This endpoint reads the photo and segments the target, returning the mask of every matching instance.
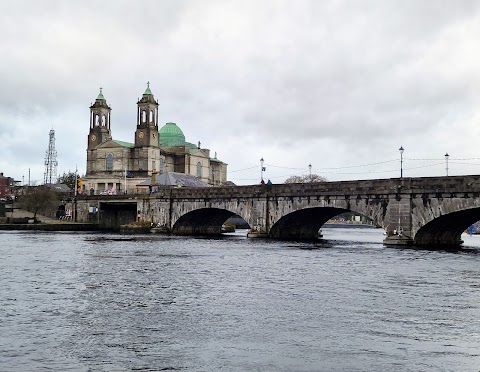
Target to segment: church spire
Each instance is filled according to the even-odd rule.
[[[99,100],[105,100],[105,99],[102,92],[102,87],[100,87],[100,91],[96,99]]]
[[[137,126],[135,140],[135,147],[141,147],[150,146],[157,147],[159,146],[158,133],[158,101],[156,101],[152,92],[150,89],[150,82],[147,82],[147,87],[141,99],[137,103]]]
[[[153,95],[151,91],[149,86],[150,84],[149,80],[147,83],[147,87],[144,93],[144,95]]]
[[[88,149],[90,150],[94,148],[101,143],[111,138],[111,130],[110,126],[111,116],[111,108],[107,103],[103,95],[102,88],[100,88],[100,91],[93,105],[90,106],[90,127],[88,145]]]

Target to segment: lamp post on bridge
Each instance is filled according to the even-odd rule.
[[[311,172],[312,168],[311,162],[308,166],[309,170],[309,181],[312,182],[312,176]]]
[[[448,151],[445,155],[446,167],[446,176],[448,176],[448,169],[449,171],[448,164],[449,156]]]
[[[400,161],[400,178],[404,177],[403,176],[403,155],[404,149],[402,145],[399,149],[400,155],[401,156]]]
[[[261,183],[264,183],[263,177],[263,173],[265,168],[264,167],[264,161],[263,156],[260,160],[261,168]]]

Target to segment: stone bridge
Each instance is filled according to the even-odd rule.
[[[96,221],[106,227],[113,228],[139,219],[162,227],[170,233],[188,235],[205,235],[220,234],[223,222],[233,215],[240,215],[252,227],[249,236],[279,239],[311,240],[318,238],[318,231],[326,221],[335,216],[348,211],[357,212],[371,219],[375,225],[383,228],[387,235],[384,243],[389,244],[430,245],[461,245],[461,233],[480,218],[480,176],[451,176],[444,177],[404,178],[316,183],[197,188],[161,188],[158,193],[115,196],[79,196],[77,203],[77,217],[79,222]],[[92,213],[96,207],[99,213]]]

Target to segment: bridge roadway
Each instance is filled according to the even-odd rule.
[[[185,235],[209,235],[221,233],[221,226],[226,219],[235,214],[241,216],[251,227],[249,236],[279,239],[311,240],[318,238],[318,231],[327,220],[339,214],[349,211],[357,212],[369,218],[386,232],[385,244],[454,246],[462,243],[461,234],[469,226],[480,219],[480,175],[463,176],[404,178],[316,183],[197,188],[164,188],[153,194],[145,194],[106,196],[79,196],[77,202],[77,217],[79,222],[95,221],[107,228],[115,228],[139,219],[162,227],[168,232]],[[98,213],[90,213],[94,207],[98,209]]]

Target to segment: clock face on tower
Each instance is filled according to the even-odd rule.
[[[93,142],[96,141],[96,135],[92,135],[91,137],[91,141]]]
[[[138,138],[143,138],[144,136],[144,132],[139,132],[138,136],[140,137]]]

